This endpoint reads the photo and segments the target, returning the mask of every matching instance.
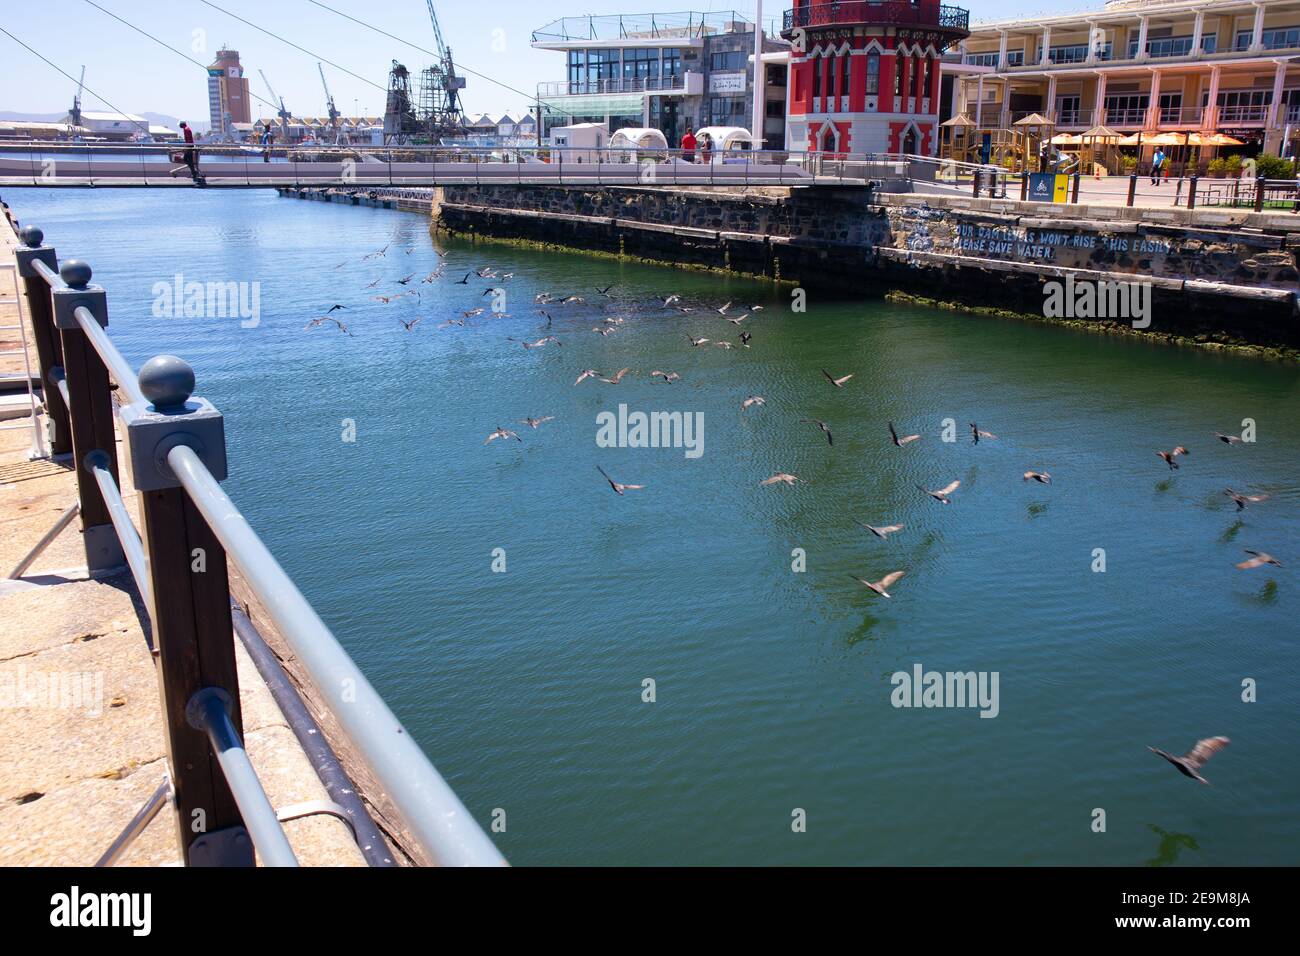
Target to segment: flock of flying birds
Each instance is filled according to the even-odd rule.
[[[586,303],[584,296],[541,292],[532,301],[545,323],[540,330],[548,333],[532,340],[507,337],[528,350],[564,343],[553,333],[552,309]],[[1227,737],[1217,736],[1199,740],[1188,753],[1180,757],[1152,747],[1147,748],[1190,778],[1209,784],[1199,772],[1207,760],[1230,743]],[[754,335],[746,326],[735,339],[684,334],[690,347],[749,348]],[[470,271],[450,284],[470,286],[471,278],[490,282],[479,298],[502,291],[498,284],[514,277],[487,266]],[[890,589],[907,574],[904,570],[893,570],[875,581],[851,575],[853,579],[883,599],[891,598]],[[747,310],[733,309],[733,302],[711,309],[736,328],[764,309],[762,305],[751,305]],[[582,369],[573,383],[576,387],[589,379],[617,386],[633,369],[624,367],[609,375],[594,369]],[[456,326],[465,327],[466,321],[486,314],[487,319],[505,317],[509,314],[475,306],[435,327],[439,330]],[[940,505],[949,506],[962,481],[954,480],[937,490],[918,484],[917,489]],[[307,330],[330,324],[349,336],[353,333],[334,313],[349,307],[336,303],[324,314],[307,323]],[[1246,549],[1249,558],[1235,565],[1244,570],[1270,565],[1280,567],[1280,562],[1267,552]],[[1227,487],[1224,492],[1235,504],[1238,512],[1269,499],[1266,493],[1243,494]],[[874,525],[858,522],[863,529],[882,541],[905,529],[903,522]],[[689,315],[705,308],[684,305],[679,295],[667,295],[658,299],[659,308]],[[616,495],[645,489],[647,485],[617,481],[598,465],[598,472]],[[923,439],[921,434],[900,435],[892,421],[887,423],[890,444],[901,450]],[[1172,470],[1180,469],[1179,458],[1190,455],[1189,449],[1181,445],[1155,454]],[[615,333],[625,321],[623,317],[606,315],[590,332],[606,337]],[[371,298],[385,305],[410,298],[421,299],[420,289],[413,287],[386,295],[376,294]],[[788,472],[778,472],[758,482],[762,486],[793,486],[805,480]],[[498,425],[484,440],[485,445],[498,440],[523,442],[517,431]],[[853,373],[836,375],[823,368],[821,373],[831,388],[844,389],[854,377]],[[1051,473],[1032,469],[1024,471],[1021,480],[1051,486]],[[799,422],[816,426],[833,448],[835,438],[828,422],[807,417]],[[766,405],[766,397],[752,393],[740,403],[740,414]],[[969,422],[971,442],[996,441],[998,436]],[[550,415],[524,418],[518,423],[535,430],[556,417]],[[446,263],[441,262],[417,284],[427,284],[443,279]],[[682,378],[677,372],[655,369],[648,375],[670,384]],[[1214,438],[1229,446],[1241,446],[1243,438],[1215,431]],[[425,318],[398,319],[406,332],[412,332]],[[613,285],[594,290],[595,296],[613,300]],[[362,257],[363,261],[386,257],[391,245]],[[414,272],[394,281],[402,287],[411,286],[418,275]],[[378,287],[382,277],[364,287],[368,290]],[[435,250],[444,259],[447,253]]]

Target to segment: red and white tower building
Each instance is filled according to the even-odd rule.
[[[969,11],[930,0],[796,0],[793,8],[785,13],[783,34],[792,44],[787,91],[786,149],[793,151],[818,151],[830,153],[899,153],[934,155],[937,151],[942,52],[969,35]]]

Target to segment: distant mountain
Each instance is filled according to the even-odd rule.
[[[27,122],[57,122],[61,120],[67,115],[66,111],[55,113],[28,113],[13,111],[0,111],[0,120],[5,120]],[[135,114],[145,118],[152,125],[162,125],[174,130],[178,130],[179,118],[168,115],[148,111]],[[206,132],[209,125],[207,121],[196,118],[189,123],[197,134]]]

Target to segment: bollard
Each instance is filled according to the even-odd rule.
[[[1022,202],[1028,200],[1028,195],[1029,173],[1027,169],[1021,174],[1021,184],[1020,199]]]
[[[1073,177],[1071,202],[1077,205],[1079,201],[1080,183],[1081,178],[1079,173],[1075,173]]]
[[[980,183],[981,169],[977,167],[973,171],[973,197],[978,199],[980,195]]]
[[[69,454],[72,450],[71,434],[67,408],[58,389],[50,378],[50,370],[63,365],[61,341],[53,323],[50,287],[34,265],[38,260],[53,270],[59,268],[54,247],[43,245],[43,232],[35,226],[25,226],[18,232],[23,245],[16,249],[16,260],[27,302],[40,370],[40,380],[46,413],[52,426],[51,451],[54,456]]]
[[[1258,213],[1263,211],[1265,196],[1265,188],[1266,180],[1262,175],[1256,178],[1256,184],[1254,202],[1254,211]]]
[[[59,267],[62,283],[51,290],[54,328],[58,331],[66,387],[73,459],[76,467],[83,539],[88,569],[93,572],[121,566],[126,561],[108,507],[87,461],[92,452],[102,452],[106,459],[106,467],[116,482],[118,477],[115,421],[107,368],[73,314],[79,308],[86,308],[103,328],[108,324],[105,290],[90,282],[92,271],[88,264],[70,258]]]
[[[1196,205],[1196,199],[1198,182],[1198,178],[1195,174],[1190,177],[1189,182],[1188,209],[1195,209]]]
[[[230,607],[226,552],[167,464],[167,453],[181,444],[192,448],[218,482],[226,477],[224,426],[221,414],[206,400],[193,398],[194,376],[189,364],[173,356],[157,356],[142,365],[137,380],[149,404],[129,404],[120,409],[126,433],[126,453],[141,504],[142,538],[146,548],[153,599],[152,616],[165,727],[180,841],[187,866],[254,865],[253,846],[207,733],[191,724],[187,710],[198,693],[214,687],[228,696],[230,721],[241,739],[243,734]]]
[[[1130,175],[1130,179],[1126,204],[1128,208],[1134,206],[1138,178],[1136,174]]]

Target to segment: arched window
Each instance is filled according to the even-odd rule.
[[[814,98],[822,97],[823,93],[824,57],[818,56],[813,57],[813,89],[812,94]]]
[[[846,51],[841,57],[841,69],[842,81],[841,92],[843,96],[849,96],[851,89],[851,55]]]
[[[866,88],[865,92],[867,96],[874,96],[879,94],[880,55],[877,51],[872,51],[867,57]]]
[[[894,80],[894,88],[893,92],[895,96],[900,96],[904,95],[904,75],[907,58],[903,52],[899,51],[896,57]]]

